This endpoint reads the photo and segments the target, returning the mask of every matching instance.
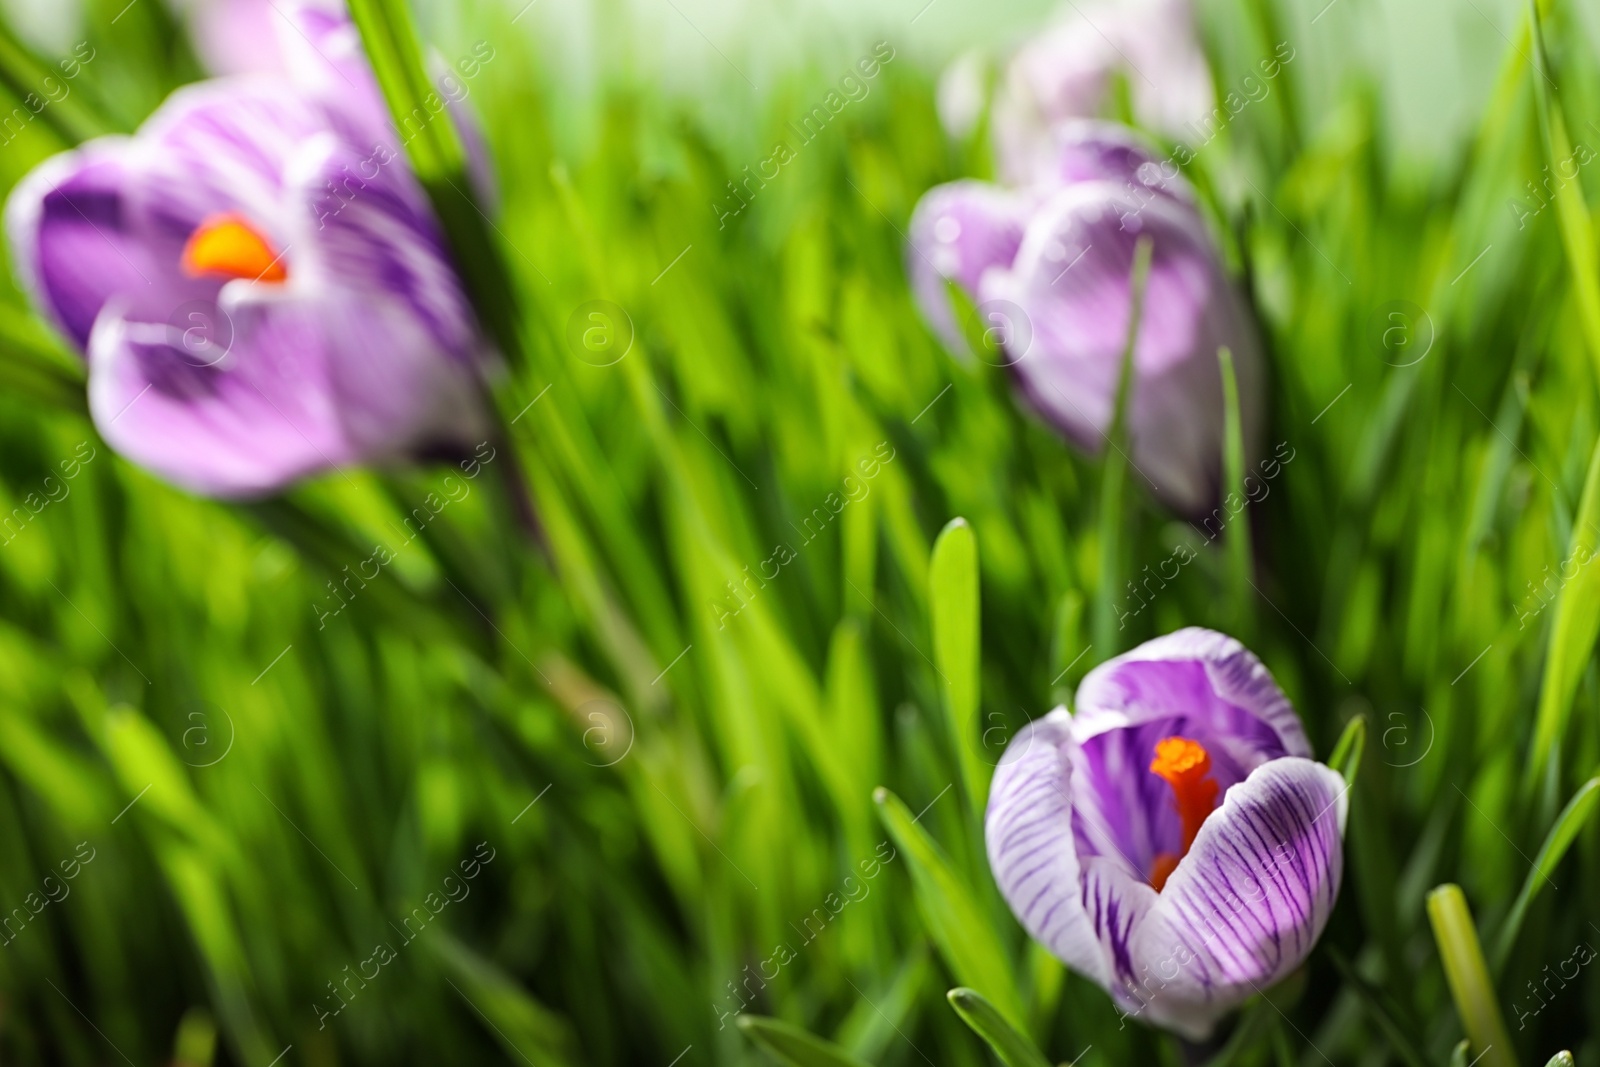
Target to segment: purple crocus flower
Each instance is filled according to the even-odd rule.
[[[1191,627],[1154,640],[1093,669],[1078,688],[1074,714],[1058,708],[1014,738],[994,775],[986,818],[987,851],[998,886],[1027,932],[1060,959],[1107,990],[1123,1013],[1201,1041],[1223,1014],[1300,966],[1316,942],[1335,903],[1341,879],[1347,785],[1340,775],[1315,761],[1294,711],[1262,663],[1236,640],[1214,631]]]
[[[1218,347],[1231,348],[1239,381],[1245,442],[1251,446],[1260,432],[1261,369],[1255,332],[1196,208],[1192,191],[1174,165],[1158,163],[1143,142],[1124,127],[1082,119],[1063,128],[1055,160],[1038,184],[1014,189],[970,180],[930,189],[912,215],[909,264],[913,290],[927,320],[954,351],[965,351],[942,286],[948,278],[978,303],[987,325],[1004,325],[998,337],[1026,401],[1074,444],[1094,454],[1104,449],[1113,414],[1131,303],[1130,273],[1136,242],[1141,235],[1152,240],[1152,264],[1135,351],[1130,413],[1131,459],[1136,471],[1175,512],[1202,514],[1218,498],[1224,421]]]
[[[180,486],[209,496],[242,497],[269,493],[302,476],[354,464],[386,462],[469,447],[488,432],[478,379],[483,345],[428,200],[403,160],[370,73],[358,60],[353,27],[327,12],[290,10],[299,23],[283,41],[316,51],[339,93],[284,77],[221,79],[178,90],[132,137],[101,138],[42,164],[15,189],[6,207],[6,225],[18,271],[34,302],[88,358],[90,411],[105,440],[126,456]]]

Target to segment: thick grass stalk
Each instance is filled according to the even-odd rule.
[[[1473,920],[1463,893],[1458,885],[1446,884],[1437,887],[1428,894],[1426,906],[1449,987],[1474,1053],[1484,1067],[1516,1067],[1516,1058],[1501,1014]]]
[[[975,818],[981,823],[987,798],[988,771],[979,757],[980,641],[980,613],[977,541],[968,521],[956,517],[945,528],[935,543],[930,570],[930,609],[935,659],[944,684],[948,725],[965,792]]]
[[[1124,494],[1129,460],[1128,413],[1135,375],[1134,356],[1151,259],[1152,244],[1148,236],[1139,238],[1135,248],[1130,278],[1131,292],[1126,342],[1123,350],[1112,425],[1107,436],[1107,450],[1101,485],[1099,547],[1099,581],[1096,600],[1095,643],[1102,659],[1114,655],[1122,645],[1118,636],[1121,628],[1116,606],[1120,596],[1126,543]]]

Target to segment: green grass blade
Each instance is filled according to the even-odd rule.
[[[1600,775],[1584,783],[1562,810],[1546,837],[1497,937],[1493,954],[1494,970],[1498,973],[1503,967],[1513,947],[1527,910],[1536,894],[1549,880],[1578,833],[1589,820],[1600,801]]]
[[[1348,787],[1353,787],[1359,768],[1367,733],[1365,715],[1358,715],[1348,723],[1328,760],[1328,766],[1341,774],[1345,779]]]
[[[1498,1004],[1471,914],[1460,886],[1445,883],[1428,893],[1426,908],[1439,950],[1442,966],[1460,1018],[1472,1045],[1484,1067],[1516,1067],[1516,1059]]]
[[[883,823],[899,849],[905,853],[913,882],[917,903],[927,929],[956,979],[983,992],[1007,1020],[1020,1028],[1025,1017],[1020,994],[1013,979],[1014,969],[1002,949],[1002,933],[994,929],[969,888],[957,878],[946,855],[918,824],[901,800],[887,789],[880,788],[873,794]]]
[[[1239,1022],[1221,1049],[1205,1063],[1205,1067],[1229,1067],[1239,1061],[1246,1051],[1253,1048],[1278,1018],[1274,1008],[1263,1001],[1258,1001],[1245,1009]]]
[[[782,1063],[794,1067],[869,1067],[864,1061],[857,1058],[841,1047],[811,1034],[795,1026],[774,1018],[746,1014],[738,1016],[736,1023],[740,1030],[756,1044]]]
[[[974,813],[980,820],[986,804],[988,776],[978,753],[979,678],[981,665],[979,576],[976,539],[970,524],[963,518],[951,519],[935,542],[930,568],[930,610],[935,662],[943,678],[949,729],[967,796]]]
[[[1600,268],[1591,218],[1583,197],[1581,181],[1563,181],[1554,196],[1562,242],[1571,272],[1584,335],[1596,370],[1596,381],[1600,384]],[[1549,165],[1559,175],[1563,165],[1572,161],[1573,150],[1560,104],[1551,91],[1555,75],[1545,48],[1539,0],[1529,0],[1533,43],[1536,60],[1534,84]]]
[[[1107,658],[1119,651],[1123,643],[1119,638],[1121,627],[1116,606],[1120,598],[1127,536],[1124,495],[1129,459],[1128,411],[1134,382],[1134,356],[1151,260],[1151,240],[1142,236],[1136,244],[1131,273],[1131,294],[1128,330],[1122,357],[1112,425],[1107,436],[1107,449],[1102,479],[1099,522],[1099,577],[1096,596],[1095,645],[1101,649],[1100,658]]]
[[[1217,353],[1223,385],[1224,405],[1224,432],[1223,495],[1244,491],[1245,463],[1241,411],[1234,363],[1230,350],[1224,346]],[[1253,561],[1249,522],[1242,520],[1229,525],[1226,534],[1229,568],[1231,622],[1236,636],[1249,619],[1249,593],[1252,588]]]
[[[1575,1062],[1572,1052],[1565,1050],[1558,1052],[1546,1062],[1545,1067],[1574,1067]]]
[[[573,1062],[569,1053],[571,1039],[564,1019],[531,996],[513,977],[444,931],[439,931],[441,937],[429,939],[429,947],[448,973],[445,979],[476,1015],[485,1021],[501,1045],[522,1059],[532,1058],[532,1062],[560,1067]]]
[[[1600,548],[1600,443],[1592,453],[1566,559],[1579,561],[1577,570],[1560,591],[1552,623],[1526,780],[1529,790],[1540,780],[1551,751],[1563,733],[1577,687],[1600,634],[1600,566],[1594,556]]]
[[[1014,1028],[983,996],[968,988],[959,987],[948,991],[947,998],[953,1008],[966,1024],[988,1044],[1006,1067],[1050,1067],[1049,1062],[1030,1040]]]
[[[1414,1025],[1402,1024],[1399,1011],[1379,989],[1362,977],[1337,949],[1330,946],[1327,953],[1350,991],[1386,1038],[1394,1052],[1411,1067],[1430,1067],[1428,1059],[1416,1046],[1408,1033],[1416,1031]]]
[[[54,85],[59,92],[63,84],[62,71],[37,58],[14,34],[4,20],[0,20],[0,82],[21,105],[37,115],[64,147],[70,147],[96,136],[113,132],[117,124],[85,104],[83,92],[69,92],[57,99],[49,99],[47,87]]]

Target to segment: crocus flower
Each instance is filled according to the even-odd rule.
[[[1067,964],[1106,989],[1124,1014],[1202,1041],[1223,1014],[1300,966],[1317,940],[1336,900],[1341,878],[1347,786],[1340,775],[1315,761],[1294,710],[1260,661],[1234,638],[1194,627],[1156,639],[1093,669],[1078,688],[1074,714],[1058,708],[1014,738],[994,775],[986,818],[987,856],[1004,897],[1029,934]]]
[[[1196,38],[1191,0],[1072,0],[1054,23],[1016,51],[1003,71],[995,95],[992,121],[997,160],[1002,177],[1014,182],[1031,181],[1053,164],[1059,127],[1070,119],[1102,117],[1109,111],[1114,78],[1124,78],[1135,115],[1146,125],[1176,137],[1184,132],[1187,123],[1203,121],[1213,108],[1214,97],[1208,66]]]
[[[1152,262],[1134,356],[1129,423],[1135,472],[1175,511],[1196,516],[1219,497],[1224,412],[1218,348],[1231,348],[1239,383],[1244,438],[1248,449],[1260,433],[1261,367],[1254,331],[1194,203],[1192,190],[1171,162],[1159,163],[1133,132],[1114,124],[1081,120],[1064,127],[1054,162],[1038,183],[1015,189],[967,180],[930,189],[912,215],[908,261],[913,289],[926,318],[954,352],[966,349],[952,318],[943,284],[951,280],[979,304],[986,326],[999,327],[996,336],[1026,401],[1069,440],[1091,454],[1104,450],[1113,417],[1131,306],[1131,270],[1136,242],[1143,235],[1152,241]]]
[[[478,380],[482,344],[428,200],[406,165],[366,67],[356,61],[354,30],[336,16],[288,9],[304,22],[283,40],[316,51],[343,92],[323,91],[283,77],[222,79],[184,88],[168,99],[134,136],[102,138],[46,162],[17,186],[6,207],[6,225],[18,271],[34,302],[88,358],[90,412],[105,440],[126,456],[178,485],[203,494],[234,497],[264,494],[312,472],[458,450],[484,438],[487,426]]]
[[[342,0],[168,0],[169,5],[186,24],[191,45],[205,70],[214,75],[280,73],[296,47],[291,41],[280,44],[285,28],[304,29],[305,11],[315,9],[337,16],[344,10]]]

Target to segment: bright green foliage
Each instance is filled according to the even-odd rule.
[[[481,216],[466,198],[461,147],[442,123],[407,148],[447,221],[482,315],[508,360],[494,392],[506,433],[470,479],[459,466],[329,475],[278,499],[226,506],[177,493],[112,454],[85,416],[82,366],[7,287],[0,328],[0,1063],[316,1064],[861,1064],[981,1067],[993,1054],[1067,1064],[1382,1064],[1600,1063],[1600,969],[1560,978],[1600,940],[1599,679],[1600,389],[1594,206],[1599,195],[1600,75],[1593,11],[1568,2],[1450,7],[1426,32],[1474,58],[1420,90],[1460,102],[1471,136],[1441,152],[1411,145],[1403,122],[1418,88],[1373,58],[1374,43],[1408,35],[1361,2],[1199,4],[1224,120],[1183,168],[1262,327],[1269,401],[1259,455],[1241,449],[1219,509],[1187,523],[1162,510],[1118,460],[1081,457],[1020,405],[992,349],[946,353],[916,312],[906,282],[906,220],[926,188],[993,169],[982,131],[955,143],[941,130],[913,26],[859,99],[803,144],[788,124],[825,95],[841,61],[706,101],[677,99],[614,62],[592,101],[574,100],[512,5],[419,6],[414,37],[394,33],[395,0],[353,2],[391,97],[423,91],[408,63],[492,44],[465,103],[484,118],[500,196]],[[1342,893],[1319,949],[1200,1048],[1120,1018],[1108,996],[1028,942],[990,883],[978,812],[1005,745],[1111,654],[1186,624],[1232,629],[1259,652],[1350,789]],[[93,63],[0,150],[0,187],[80,136],[135,127],[170,90],[200,75],[168,4],[86,3]],[[0,36],[4,110],[51,64]],[[729,190],[783,138],[796,155],[744,205]],[[1227,109],[1246,73],[1274,98]],[[1181,547],[1193,557],[1171,580],[1150,577]],[[376,578],[359,577],[378,543],[395,552]],[[1278,41],[1295,57],[1260,80]]]

